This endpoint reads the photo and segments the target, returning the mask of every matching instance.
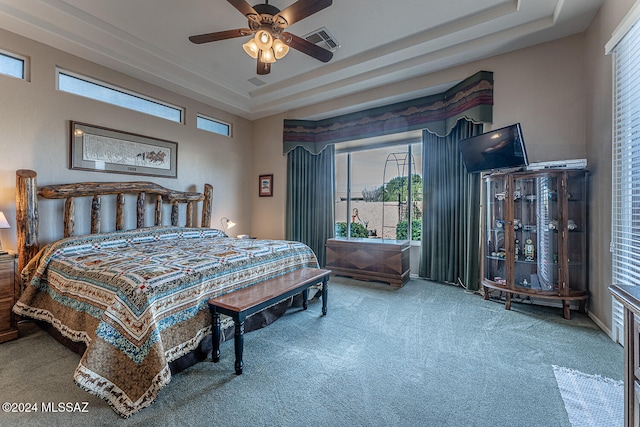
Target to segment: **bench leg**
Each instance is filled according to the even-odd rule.
[[[215,307],[210,306],[210,311],[212,315],[212,361],[215,363],[219,362],[220,358],[220,340],[221,334],[220,327],[221,329],[220,315],[217,311]]]
[[[322,314],[325,315],[327,314],[327,306],[328,286],[328,278],[324,278],[326,279],[323,279],[322,290]]]
[[[303,309],[306,310],[307,310],[308,306],[308,288],[302,291],[303,305]]]
[[[235,369],[236,375],[241,375],[243,368],[243,351],[244,329],[244,320],[234,319],[235,329],[234,341],[236,361],[235,359]]]

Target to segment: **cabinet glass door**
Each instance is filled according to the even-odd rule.
[[[587,228],[586,206],[587,174],[582,171],[577,171],[573,172],[569,172],[566,183],[566,192],[567,246],[568,283],[564,290],[566,296],[575,291],[582,292],[587,292],[587,286],[586,267],[584,258],[586,255],[586,226]]]
[[[559,211],[558,200],[558,178],[554,175],[539,175],[535,177],[525,177],[514,179],[513,187],[514,207],[513,225],[514,229],[514,289],[522,288],[542,292],[546,291],[557,292],[558,288],[558,215]]]
[[[485,205],[487,206],[484,231],[485,229],[485,255],[484,278],[500,285],[506,285],[507,274],[506,269],[505,223],[507,212],[506,213],[507,196],[506,179],[500,178],[487,178],[486,183],[486,189],[485,193],[486,197]]]

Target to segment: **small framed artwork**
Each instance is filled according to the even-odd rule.
[[[273,197],[273,174],[266,175],[259,175],[259,197]]]

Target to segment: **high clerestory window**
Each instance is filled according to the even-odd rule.
[[[18,55],[3,51],[0,51],[0,74],[2,74],[20,79],[26,80],[27,76],[27,67],[28,63],[26,58]]]
[[[58,69],[57,72],[57,88],[62,91],[85,97],[110,104],[158,117],[179,123],[183,123],[184,109],[156,99],[134,92],[88,77]]]
[[[226,136],[231,137],[231,130],[232,132],[231,124],[223,121],[202,115],[198,113],[196,124],[197,128],[200,129],[211,132]]]

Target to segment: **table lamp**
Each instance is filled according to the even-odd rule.
[[[221,219],[221,223],[226,234],[228,231],[228,229],[232,228],[237,224],[226,217],[222,217]]]
[[[10,226],[3,212],[0,212],[0,229],[8,229],[11,227]],[[0,254],[7,254],[8,252],[3,249],[2,246],[1,239],[0,242]]]

